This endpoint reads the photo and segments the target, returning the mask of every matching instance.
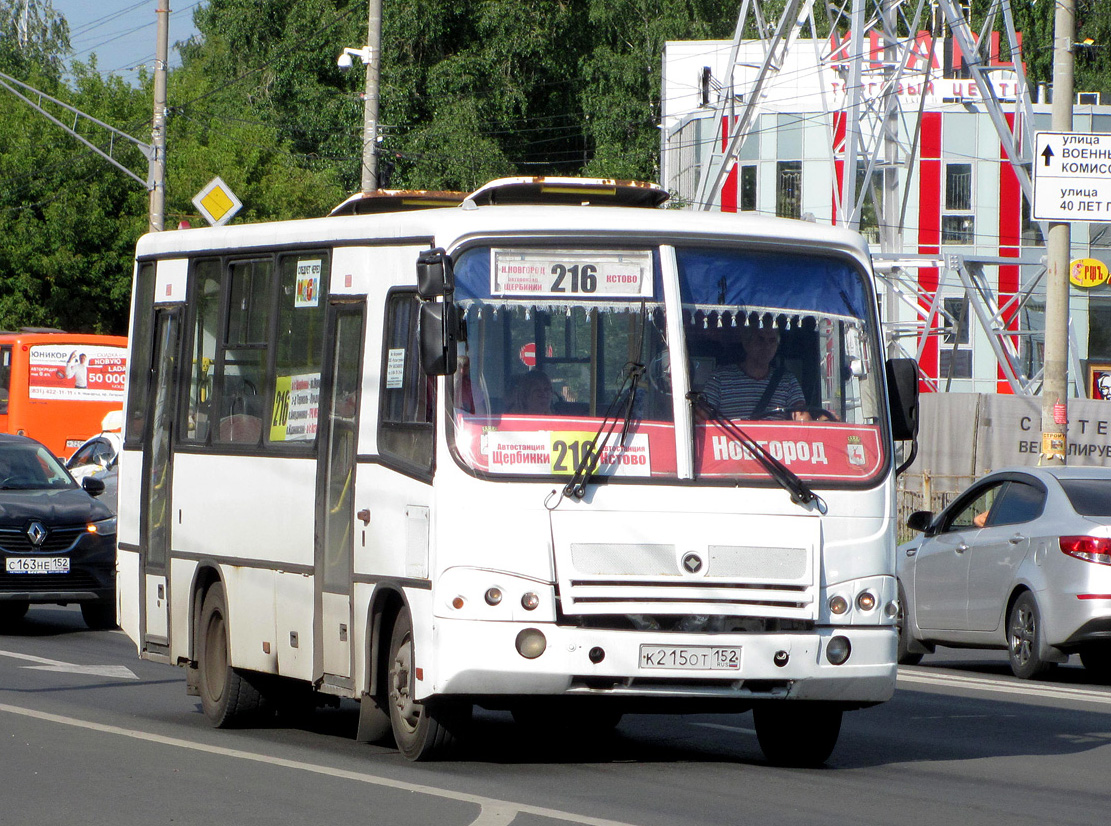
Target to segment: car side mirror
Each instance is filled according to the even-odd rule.
[[[908,518],[906,523],[907,527],[915,531],[922,532],[926,532],[932,523],[933,517],[932,511],[914,511]]]
[[[104,493],[105,489],[105,484],[103,480],[97,477],[88,476],[82,479],[82,488],[90,495],[95,497]]]

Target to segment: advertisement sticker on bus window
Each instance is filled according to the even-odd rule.
[[[589,450],[595,433],[584,431],[496,431],[488,434],[483,440],[488,470],[494,473],[516,474],[569,475],[574,473],[585,451]],[[624,446],[614,445],[603,447],[594,473],[609,476],[649,476],[651,471],[648,433],[632,434]]]
[[[298,261],[296,273],[296,285],[295,308],[319,307],[320,284],[322,264],[320,259]]]
[[[403,387],[405,352],[406,351],[402,348],[388,350],[386,377],[386,389],[399,389]]]
[[[509,297],[579,298],[653,298],[652,255],[647,251],[492,249],[491,294]]]
[[[30,348],[28,361],[29,369],[28,396],[32,399],[56,399],[123,402],[127,370],[125,348],[91,345],[35,345]]]
[[[276,376],[274,401],[269,437],[270,442],[291,441],[310,441],[315,438],[318,426],[320,373],[310,373],[292,376]]]

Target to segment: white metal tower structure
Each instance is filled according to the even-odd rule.
[[[1013,196],[1033,202],[1030,168],[1033,154],[1034,113],[1009,0],[994,0],[978,32],[972,31],[967,9],[954,0],[787,0],[777,23],[766,14],[765,0],[743,0],[724,75],[716,80],[717,101],[703,101],[712,111],[717,134],[702,133],[712,150],[704,150],[695,188],[677,193],[696,210],[722,209],[722,189],[766,106],[769,88],[790,81],[792,50],[817,49],[817,65],[840,80],[840,89],[822,87],[817,107],[829,129],[829,159],[838,191],[832,195],[832,222],[861,230],[865,215],[879,249],[874,265],[886,284],[883,297],[889,350],[921,358],[930,337],[959,331],[966,322],[978,324],[987,336],[998,365],[1000,386],[1016,394],[1035,395],[1041,387],[1042,367],[1035,340],[1042,331],[1019,330],[1018,315],[1044,292],[1044,249],[1016,247],[1000,257],[951,253],[942,248],[907,251],[903,238],[916,160],[920,157],[923,116],[942,36],[948,34],[975,107],[989,118],[1018,187]],[[1000,290],[999,281],[985,276],[985,268],[1021,268],[1014,289]],[[1075,335],[1071,336],[1072,379],[1080,375]],[[925,380],[930,389],[946,390],[945,376]],[[943,299],[963,294],[959,313]],[[995,81],[1006,71],[1006,94],[1001,96]],[[909,85],[920,84],[918,96],[900,94]],[[754,42],[762,59],[752,60]],[[937,276],[919,277],[923,268]],[[665,127],[664,148],[670,138]]]

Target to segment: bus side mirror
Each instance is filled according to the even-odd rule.
[[[454,374],[457,364],[457,352],[458,322],[454,303],[446,301],[442,303],[422,303],[420,307],[419,328],[420,354],[422,366],[426,375],[433,376]]]
[[[919,423],[919,404],[918,369],[915,360],[910,358],[888,359],[886,365],[893,440],[903,441],[916,439]]]
[[[419,254],[417,264],[417,286],[419,295],[423,299],[430,299],[448,295],[454,292],[454,279],[451,259],[441,247],[423,251]]]

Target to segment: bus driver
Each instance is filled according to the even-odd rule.
[[[711,375],[702,391],[705,401],[724,418],[738,420],[767,419],[792,419],[796,421],[810,421],[806,400],[796,377],[780,365],[773,367],[772,363],[779,347],[779,331],[773,326],[745,325],[740,332],[741,357],[737,363],[717,370]]]

